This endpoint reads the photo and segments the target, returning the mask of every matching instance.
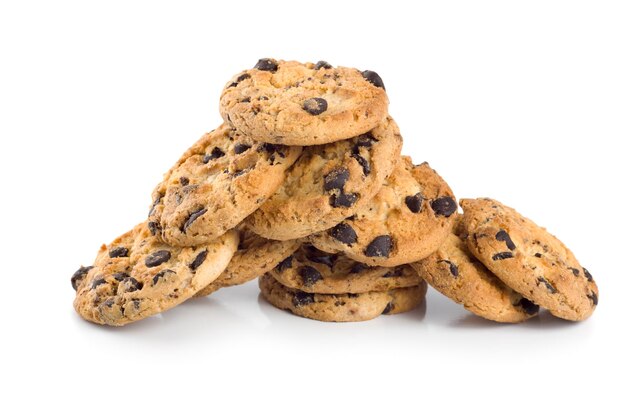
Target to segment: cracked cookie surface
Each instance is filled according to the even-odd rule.
[[[514,210],[493,199],[480,198],[478,199],[462,199],[460,203],[464,211],[462,225],[468,234],[466,242],[470,251],[477,258],[501,280],[508,286],[536,304],[547,309],[554,315],[564,319],[577,321],[585,319],[593,313],[598,302],[598,287],[588,270],[582,267],[571,251],[559,240],[544,229]]]
[[[388,101],[382,80],[375,72],[342,67],[333,67],[322,60],[316,64],[268,59],[261,59],[255,67],[239,74],[227,83],[220,97],[220,112],[223,118],[245,134],[258,141],[289,145],[312,145],[329,143],[365,133],[379,124],[387,113]]]
[[[145,221],[110,243],[101,247],[92,266],[79,268],[71,279],[72,285],[76,291],[74,306],[77,312],[86,320],[100,324],[119,326],[157,314],[178,305],[215,280],[226,267],[237,248],[238,234],[234,231],[229,231],[214,241],[193,247],[182,248],[169,246],[151,234]]]
[[[285,172],[297,159],[301,151],[301,147],[291,147],[253,141],[228,125],[224,124],[215,130],[206,134],[182,155],[175,165],[165,175],[163,180],[153,192],[153,202],[149,215],[149,225],[152,233],[157,234],[169,245],[188,246],[205,243],[218,237],[234,227],[261,205],[276,191],[285,178]]]

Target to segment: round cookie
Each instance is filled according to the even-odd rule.
[[[539,307],[505,285],[470,253],[463,239],[459,235],[458,226],[454,233],[450,233],[441,246],[431,255],[419,262],[411,264],[421,278],[438,291],[475,314],[492,321],[514,323],[525,321],[538,313]]]
[[[351,68],[339,67],[335,68],[322,60],[316,64],[268,59],[261,59],[254,68],[243,72],[227,83],[221,95],[220,110],[222,117],[246,135],[258,141],[289,145],[320,145],[356,136],[371,130],[380,123],[387,113],[388,101],[381,78],[373,71],[361,71]]]
[[[352,322],[370,320],[382,314],[396,314],[406,312],[416,307],[423,302],[428,285],[423,281],[415,287],[401,288],[383,292],[369,292],[358,294],[314,294],[291,289],[281,284],[273,278],[266,274],[259,279],[259,285],[262,295],[269,303],[278,308],[291,311],[293,314],[315,320],[331,322]]]
[[[418,277],[415,271],[410,266],[400,266],[393,268],[378,267],[368,266],[350,259],[340,253],[332,254],[321,251],[310,245],[304,244],[292,255],[283,261],[275,268],[267,273],[284,286],[310,293],[329,294],[363,293],[374,291],[388,291],[394,289],[415,286],[421,283],[422,279]]]
[[[457,203],[451,190],[444,180],[425,162],[419,165],[413,165],[410,157],[404,156],[399,160],[390,176],[385,180],[381,189],[370,201],[359,209],[355,214],[328,230],[309,237],[309,241],[321,250],[332,252],[342,252],[352,259],[371,265],[391,267],[421,260],[436,250],[450,232],[457,214]]]
[[[284,180],[286,171],[297,159],[301,151],[301,147],[290,147],[253,141],[224,123],[215,130],[205,135],[189,149],[166,174],[153,193],[153,203],[149,215],[149,229],[170,245],[191,246],[211,241],[233,228],[262,204],[275,192]]]
[[[296,240],[280,241],[272,240],[268,240],[256,235],[244,227],[239,233],[240,240],[238,248],[227,267],[217,279],[194,295],[194,297],[200,297],[209,295],[219,289],[226,287],[243,284],[271,270],[286,258],[296,251],[300,245],[300,241]]]
[[[501,280],[510,287],[535,303],[547,309],[554,315],[564,319],[576,321],[585,319],[593,313],[598,302],[598,288],[590,273],[582,267],[573,254],[564,244],[544,229],[515,211],[497,201],[486,198],[464,199],[459,202],[464,210],[462,225],[468,234],[467,244],[473,255],[477,258]]]
[[[285,180],[278,190],[256,211],[246,219],[246,224],[257,234],[269,239],[288,240],[300,238],[332,227],[353,214],[366,204],[380,189],[385,179],[389,176],[398,158],[402,142],[398,127],[391,118],[386,118],[383,122],[369,133],[346,140],[319,146],[305,147],[299,159],[290,169]]]
[[[70,281],[76,292],[74,308],[86,320],[100,324],[119,326],[157,314],[180,304],[217,278],[226,267],[237,247],[239,237],[235,231],[229,231],[213,242],[193,247],[181,248],[168,246],[150,233],[145,221],[130,231],[115,239],[111,244],[102,246],[92,266],[79,268]]]

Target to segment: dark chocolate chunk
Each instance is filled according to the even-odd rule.
[[[207,212],[207,208],[201,208],[191,213],[190,215],[183,225],[182,230],[185,233],[190,225],[198,218]]]
[[[304,101],[303,105],[303,109],[312,115],[318,115],[326,111],[328,107],[327,101],[323,98],[315,97],[316,98],[311,98]]]
[[[357,161],[361,166],[363,170],[364,175],[367,176],[370,174],[371,170],[370,166],[367,160],[359,154],[358,153],[354,153],[353,152],[352,157],[356,159]]]
[[[514,257],[513,253],[511,252],[499,252],[501,253],[497,253],[492,256],[492,260],[496,261],[499,260],[509,259]]]
[[[356,137],[356,142],[353,147],[352,150],[353,153],[358,153],[360,147],[371,148],[374,142],[378,142],[378,139],[375,138],[371,133],[372,132],[369,132],[362,135]]]
[[[583,267],[584,276],[586,277],[588,281],[593,281],[593,278],[591,274],[587,269]]]
[[[330,205],[335,208],[342,207],[351,207],[356,202],[358,198],[358,194],[347,194],[340,191],[339,195],[332,195],[330,198]]]
[[[314,294],[312,293],[308,293],[300,291],[298,291],[294,293],[294,294],[292,302],[295,307],[301,307],[310,304],[314,302]]]
[[[418,193],[412,196],[407,196],[405,199],[405,203],[411,212],[415,213],[419,213],[421,210],[422,204],[424,199],[421,193]]]
[[[540,258],[542,257],[542,254],[537,252],[537,253],[534,254],[535,257]]]
[[[278,64],[274,59],[266,58],[262,58],[264,59],[260,59],[254,67],[256,69],[263,71],[275,72],[278,68]]]
[[[150,221],[147,225],[148,225],[148,228],[152,236],[153,235],[154,236],[160,233],[161,227],[159,223]]]
[[[432,208],[436,215],[442,216],[449,217],[456,212],[457,208],[456,202],[453,197],[445,196],[433,200],[430,204]]]
[[[293,257],[291,254],[290,256],[281,261],[277,266],[277,268],[279,272],[283,272],[287,269],[290,269],[292,266]]]
[[[234,153],[236,154],[240,154],[245,152],[251,148],[251,146],[246,144],[241,143],[237,143],[234,147]]]
[[[113,275],[113,278],[118,282],[120,282],[129,277],[130,277],[128,273],[122,272],[118,272]]]
[[[72,275],[71,279],[71,283],[72,287],[76,292],[78,286],[82,280],[93,267],[94,266],[90,266],[82,267],[82,266]]]
[[[129,255],[129,250],[125,247],[113,247],[109,252],[109,257],[111,258],[124,257],[128,257]]]
[[[385,87],[383,82],[381,78],[376,72],[368,70],[362,72],[362,74],[364,78],[375,86],[381,88],[385,91]]]
[[[251,77],[249,74],[245,73],[244,73],[237,78],[235,82],[231,83],[228,87],[228,88],[235,87],[242,81]]]
[[[587,295],[587,296],[592,302],[595,307],[598,303],[598,295],[594,292],[592,290],[591,295]]]
[[[357,234],[351,226],[346,223],[341,222],[329,231],[330,236],[342,243],[343,243],[349,246],[357,242]]]
[[[331,66],[328,62],[321,60],[317,62],[314,67],[315,70],[324,69],[332,69],[332,64]]]
[[[148,255],[145,259],[145,263],[146,267],[150,268],[155,267],[170,260],[171,255],[170,251],[164,250],[160,250]]]
[[[159,280],[165,276],[165,274],[172,272],[174,272],[170,269],[165,269],[155,274],[152,280],[152,282],[153,286],[157,284]]]
[[[324,178],[324,191],[339,190],[343,190],[344,187],[350,176],[349,170],[343,167],[340,167],[333,170],[327,174]]]
[[[103,278],[99,278],[101,279],[97,279],[92,282],[91,289],[95,289],[98,286],[106,283],[106,280]]]
[[[526,314],[530,315],[534,315],[538,313],[539,309],[539,306],[535,304],[531,301],[525,298],[522,298],[518,303],[514,304],[514,306],[522,308]]]
[[[202,265],[205,260],[209,251],[205,250],[201,252],[200,252],[192,262],[189,266],[189,267],[192,271],[196,271],[196,269]]]
[[[506,245],[509,250],[515,250],[516,246],[515,245],[510,238],[509,234],[504,230],[500,229],[496,234],[496,240],[506,242]]]
[[[402,271],[403,271],[402,267],[396,267],[391,270],[387,272],[382,276],[383,278],[398,277],[402,276]]]
[[[250,97],[246,97],[242,99],[239,101],[242,103],[250,103],[251,98]]]
[[[139,282],[135,279],[131,277],[128,277],[124,279],[123,284],[127,287],[126,292],[132,292],[143,289],[143,283]]]
[[[557,291],[551,284],[551,283],[547,281],[544,277],[538,277],[537,282],[537,286],[538,286],[542,283],[544,284],[550,293],[556,293]]]
[[[389,302],[384,309],[382,313],[383,314],[385,315],[390,313],[394,308],[394,305],[390,302]]]
[[[209,155],[207,152],[203,158],[203,163],[208,163],[209,161],[223,157],[226,154],[218,147],[214,147]]]
[[[437,262],[442,262],[447,264],[449,268],[450,272],[451,275],[456,278],[456,276],[457,278],[459,273],[458,268],[458,266],[452,262],[448,260],[441,260]]]
[[[331,268],[333,267],[335,262],[337,258],[337,254],[331,254],[320,250],[311,245],[306,245],[304,248],[306,257],[309,261],[325,265]]]
[[[371,266],[359,262],[355,262],[355,264],[351,267],[350,272],[350,273],[357,274],[365,270],[367,270],[371,268]]]
[[[189,179],[186,177],[182,176],[179,178],[179,182],[180,182],[182,186],[187,186],[189,183]]]
[[[314,284],[319,280],[323,279],[321,274],[318,270],[313,267],[309,266],[303,266],[298,268],[298,274],[301,278],[304,286],[310,286]]]
[[[577,277],[580,275],[580,271],[579,270],[575,268],[570,267],[567,269],[571,270],[574,276]]]
[[[368,257],[383,257],[388,258],[392,250],[393,244],[391,236],[387,235],[382,235],[373,239],[369,244],[365,250],[365,255]]]
[[[149,211],[149,216],[152,215],[156,207],[159,203],[161,201],[162,195],[159,195],[153,202],[153,203]]]

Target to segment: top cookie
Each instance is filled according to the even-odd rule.
[[[309,241],[322,251],[342,252],[350,258],[369,265],[390,267],[413,262],[423,259],[435,251],[443,242],[451,231],[457,213],[457,203],[451,190],[444,180],[426,163],[413,165],[410,157],[404,156],[397,163],[392,173],[385,181],[380,191],[366,204],[353,215],[329,230],[309,237]]]
[[[552,314],[561,318],[576,321],[585,319],[591,315],[598,301],[598,288],[590,273],[580,265],[570,250],[560,241],[541,227],[500,202],[486,198],[478,199],[462,199],[460,203],[464,211],[462,225],[468,234],[466,242],[471,252],[504,283],[533,302],[549,310]]]
[[[380,123],[387,113],[388,100],[381,78],[373,71],[361,71],[351,68],[339,67],[335,68],[323,60],[316,64],[268,59],[261,59],[254,67],[236,76],[226,84],[220,98],[220,111],[223,118],[245,134],[258,141],[289,145],[315,145],[333,142],[365,133]]]
[[[278,189],[285,177],[285,172],[295,161],[301,153],[301,147],[291,147],[253,141],[228,125],[224,124],[215,130],[205,135],[185,152],[153,192],[153,204],[149,214],[149,226],[153,234],[159,234],[164,241],[171,245],[190,246],[213,240],[233,228],[262,204]]]
[[[291,167],[283,184],[262,206],[246,219],[246,223],[254,233],[269,239],[282,240],[297,239],[332,227],[353,214],[366,204],[380,189],[384,180],[388,177],[399,157],[402,141],[397,124],[388,116],[383,122],[369,133],[350,139],[318,146],[305,147],[298,161]]]

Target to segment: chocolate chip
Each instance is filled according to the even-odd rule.
[[[187,186],[189,183],[189,179],[186,177],[182,176],[179,178],[179,182],[180,182],[182,186]]]
[[[106,283],[106,280],[104,278],[100,278],[100,279],[95,280],[92,282],[91,289],[95,289],[98,286]]]
[[[132,292],[143,289],[143,283],[139,282],[135,279],[131,277],[127,277],[123,282],[127,288],[125,292]]]
[[[543,283],[546,287],[550,293],[556,293],[557,291],[546,279],[542,277],[538,277],[537,281],[537,285],[538,287],[540,283]]]
[[[245,152],[251,148],[251,146],[246,144],[241,143],[237,143],[234,147],[234,153],[236,154],[240,154]]]
[[[498,260],[502,260],[512,258],[514,257],[513,253],[509,252],[499,252],[501,253],[497,253],[492,256],[492,260],[496,261]]]
[[[457,210],[457,206],[456,202],[453,198],[448,196],[444,196],[431,201],[431,206],[436,215],[442,216],[449,217]]]
[[[537,253],[534,254],[535,257],[540,258],[542,257],[542,254],[537,252]]]
[[[587,296],[592,302],[595,307],[598,303],[598,295],[594,292],[592,290],[591,295],[587,295]]]
[[[522,298],[518,303],[514,304],[514,306],[519,307],[521,307],[527,315],[533,315],[537,314],[539,310],[539,306],[534,303],[526,298]]]
[[[275,72],[278,68],[278,64],[274,59],[266,58],[262,58],[264,59],[260,59],[254,67],[256,69],[263,71]]]
[[[123,272],[118,272],[113,275],[113,278],[118,282],[120,282],[129,277],[130,277],[127,273]]]
[[[318,270],[313,267],[309,266],[303,266],[298,268],[298,274],[301,278],[304,286],[310,286],[314,284],[318,281],[323,279],[321,274]]]
[[[577,277],[579,276],[580,272],[579,270],[575,268],[570,267],[567,269],[571,270],[574,276]]]
[[[185,234],[189,226],[198,218],[207,212],[207,208],[201,208],[191,213],[190,215],[183,225],[182,230]]]
[[[330,205],[335,208],[342,207],[350,207],[356,202],[358,198],[358,194],[347,194],[342,192],[338,195],[332,195],[330,198]]]
[[[71,283],[72,287],[76,292],[78,286],[82,280],[93,267],[94,266],[90,266],[82,267],[82,266],[72,275],[71,279]]]
[[[341,167],[336,168],[324,176],[324,191],[339,190],[343,190],[346,183],[350,178],[350,174],[347,168]]]
[[[409,209],[412,213],[419,213],[421,210],[422,204],[424,199],[421,193],[418,193],[412,196],[407,196],[405,199],[405,203]]]
[[[365,270],[367,270],[371,268],[371,266],[359,262],[355,262],[355,264],[351,267],[350,272],[350,273],[355,274],[357,274]]]
[[[385,91],[385,87],[383,82],[381,78],[376,72],[368,70],[362,72],[362,74],[364,78],[375,86],[381,88]]]
[[[315,294],[298,291],[294,294],[292,302],[295,307],[301,307],[310,304],[314,302],[314,295]]]
[[[148,221],[148,228],[152,236],[153,235],[154,236],[160,233],[161,229],[161,227],[159,223],[150,221],[149,223]]]
[[[382,313],[383,314],[385,315],[390,313],[394,308],[394,305],[390,302],[389,302],[384,309]]]
[[[244,103],[249,103],[251,99],[250,97],[247,97],[243,99],[239,102]]]
[[[159,203],[161,200],[163,196],[161,195],[159,195],[153,202],[153,203],[149,211],[149,216],[152,215],[156,207]]]
[[[236,178],[245,174],[249,172],[249,169],[245,169],[241,170],[237,170],[232,174],[233,178]]]
[[[371,148],[374,142],[378,142],[378,141],[370,132],[367,133],[356,137],[356,142],[353,147],[352,150],[353,153],[358,153],[360,147]]]
[[[458,270],[458,266],[452,262],[448,260],[441,260],[437,262],[442,262],[447,264],[449,267],[450,273],[453,277],[457,278],[459,273]]]
[[[189,267],[192,271],[196,271],[196,269],[202,265],[205,260],[209,251],[205,250],[201,252],[200,252],[192,262],[189,266]]]
[[[242,81],[251,77],[249,74],[245,73],[244,73],[237,78],[235,82],[231,83],[228,88],[235,87]]]
[[[161,271],[154,275],[152,282],[153,286],[157,284],[159,280],[165,276],[165,274],[170,273],[175,273],[173,270],[169,269],[165,269]]]
[[[146,267],[150,268],[155,267],[170,260],[171,255],[170,251],[164,250],[160,250],[148,255],[145,259],[145,263]]]
[[[303,109],[312,115],[318,115],[326,111],[328,107],[327,101],[323,98],[315,97],[316,98],[311,98],[304,101],[303,105]]]
[[[516,246],[515,245],[510,238],[509,234],[504,230],[500,229],[496,234],[496,240],[506,242],[506,245],[509,250],[515,250]]]
[[[351,247],[355,243],[357,242],[357,234],[351,226],[346,223],[341,223],[333,227],[329,232],[330,236],[342,243],[343,243]]]
[[[383,257],[388,258],[392,249],[393,245],[391,236],[387,235],[382,235],[373,239],[369,244],[365,250],[365,255],[368,257]]]
[[[109,252],[109,257],[112,258],[123,257],[127,257],[129,256],[129,252],[127,248],[125,247],[114,247],[116,248],[112,248]]]
[[[336,261],[338,256],[334,254],[327,253],[309,245],[305,247],[305,255],[308,260],[316,263],[323,264],[331,268],[333,267]]]
[[[396,267],[391,270],[387,272],[382,276],[383,278],[398,277],[402,276],[402,271],[403,271],[402,267]]]
[[[370,174],[371,170],[370,166],[367,160],[359,154],[357,153],[353,153],[352,155],[362,167],[364,175],[367,176]]]
[[[211,152],[210,154],[206,154],[203,158],[203,163],[205,164],[212,160],[220,158],[226,155],[225,154],[219,147],[214,147]]]
[[[277,266],[277,268],[279,272],[283,272],[287,269],[290,269],[292,266],[293,257],[291,254],[290,256],[281,261]]]
[[[591,274],[587,269],[583,267],[584,276],[586,277],[589,282],[593,281],[593,278]]]
[[[324,69],[332,69],[332,64],[331,66],[328,62],[321,60],[317,62],[314,67],[315,70]]]

